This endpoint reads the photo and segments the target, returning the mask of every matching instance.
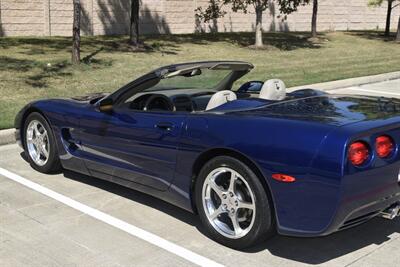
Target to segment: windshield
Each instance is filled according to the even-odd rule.
[[[146,92],[153,91],[167,90],[182,89],[207,89],[211,90],[216,88],[217,85],[226,77],[231,73],[231,70],[220,70],[200,69],[196,69],[198,70],[191,75],[181,75],[175,76],[168,78],[161,79],[159,83],[152,87],[145,90]]]

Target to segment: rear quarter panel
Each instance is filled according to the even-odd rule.
[[[299,232],[304,231],[316,233],[325,229],[331,220],[336,208],[339,197],[344,139],[339,139],[334,142],[326,142],[327,135],[337,127],[313,122],[264,117],[233,115],[227,114],[223,115],[205,114],[189,116],[186,128],[182,136],[182,145],[179,150],[177,162],[178,162],[174,185],[184,190],[190,187],[190,181],[186,178],[191,175],[194,162],[200,155],[211,149],[221,148],[233,150],[248,158],[259,168],[270,190],[274,204],[278,227],[283,232]],[[272,173],[285,173],[296,177],[297,181],[293,183],[281,183],[271,178]],[[325,150],[331,150],[330,153],[323,152],[319,155],[320,146],[325,146]],[[318,162],[318,168],[315,168],[314,160]]]

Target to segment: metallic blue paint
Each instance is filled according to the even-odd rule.
[[[16,119],[16,128],[21,130],[25,113],[34,110],[40,111],[50,123],[55,134],[60,158],[64,168],[105,179],[151,194],[187,210],[193,211],[191,191],[195,166],[198,160],[209,151],[230,151],[252,163],[261,174],[272,198],[279,233],[298,236],[313,236],[324,235],[363,222],[400,200],[400,188],[398,180],[400,165],[400,153],[396,152],[390,159],[380,159],[374,153],[369,162],[359,167],[352,166],[347,160],[347,146],[355,140],[365,140],[373,150],[375,138],[382,134],[390,135],[396,143],[400,144],[400,116],[399,101],[369,97],[343,96],[317,94],[313,96],[297,97],[281,102],[246,99],[230,102],[212,111],[191,113],[175,112],[129,111],[116,109],[111,113],[100,113],[96,106],[87,101],[67,100],[43,100],[32,103],[22,110]],[[282,183],[271,178],[272,173],[283,173],[296,177],[296,183]],[[169,128],[157,128],[158,123]]]

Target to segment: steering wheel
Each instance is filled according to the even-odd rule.
[[[150,97],[147,100],[145,104],[143,109],[144,111],[155,110],[174,111],[175,111],[175,107],[171,100],[166,96],[161,94],[155,94]]]

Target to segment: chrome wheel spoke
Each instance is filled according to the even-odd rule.
[[[222,199],[222,196],[224,192],[222,188],[215,183],[215,181],[211,180],[210,179],[209,183],[208,183],[212,190],[217,194],[220,199]]]
[[[41,149],[40,149],[42,153],[43,156],[47,158],[46,159],[49,157],[49,153],[46,147],[46,144],[42,144],[41,147]]]
[[[240,234],[242,230],[242,228],[240,226],[238,216],[237,217],[237,212],[235,212],[229,216],[232,222],[233,228],[233,232],[234,230],[235,235],[240,235]]]
[[[235,172],[231,172],[230,180],[229,185],[228,191],[231,192],[233,192],[234,194],[235,190],[235,186],[237,178],[237,176]]]
[[[38,127],[39,127],[39,123],[37,122],[35,122],[33,126],[33,130],[35,134],[35,137],[38,138],[41,134]]]
[[[41,128],[43,129],[43,133],[42,131],[41,135],[44,140],[46,138],[47,139],[48,138],[46,129],[45,128]]]
[[[211,214],[210,214],[209,218],[212,220],[214,220],[220,215],[225,212],[222,207],[222,205],[221,205]]]
[[[34,157],[34,160],[37,162],[41,161],[40,160],[40,153],[38,149]]]
[[[27,143],[29,144],[33,143],[33,142],[35,139],[32,134],[32,132],[28,132],[26,137],[27,139]]]
[[[250,210],[254,210],[255,209],[255,205],[252,203],[242,201],[238,201],[238,208],[246,209]]]

